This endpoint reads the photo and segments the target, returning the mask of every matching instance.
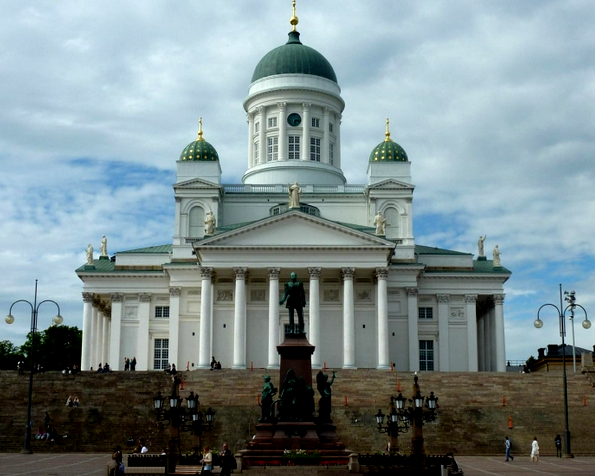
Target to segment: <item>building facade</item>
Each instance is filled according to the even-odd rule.
[[[254,367],[279,368],[276,346],[282,342],[289,323],[288,311],[278,303],[292,271],[306,287],[305,328],[309,341],[316,346],[312,361],[313,368],[391,368],[398,370],[481,371],[505,371],[503,285],[511,273],[498,262],[470,254],[415,244],[413,230],[411,161],[402,147],[391,139],[388,120],[384,138],[361,163],[367,165],[367,184],[348,184],[341,168],[341,116],[345,106],[334,69],[322,54],[300,42],[295,14],[287,43],[267,53],[256,66],[244,105],[248,119],[247,167],[240,184],[221,184],[221,162],[216,149],[203,138],[202,122],[197,139],[184,148],[176,165],[174,237],[171,243],[118,253],[110,259],[105,251],[97,260],[92,256],[76,271],[83,283],[83,370],[108,361],[113,369],[122,369],[125,357],[136,358],[138,370],[158,370],[170,363],[192,370],[209,368],[213,355],[225,367],[239,369]]]

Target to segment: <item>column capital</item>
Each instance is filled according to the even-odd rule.
[[[268,268],[267,271],[268,271],[268,275],[270,279],[277,279],[278,281],[280,274],[280,268]]]
[[[181,287],[170,287],[169,289],[170,297],[179,297],[181,293]]]
[[[96,295],[94,295],[93,298],[92,302],[92,306],[97,308],[98,307],[99,307],[101,301],[100,298]]]
[[[418,294],[418,288],[408,287],[405,288],[405,289],[407,296],[411,297],[419,295]]]
[[[464,298],[466,303],[476,303],[477,299],[477,295],[465,295]]]
[[[252,121],[253,120],[255,116],[255,112],[253,111],[251,111],[247,113],[247,115],[248,121]]]
[[[266,107],[264,106],[260,106],[256,108],[259,114],[262,116],[266,114]]]
[[[317,267],[318,268],[313,267],[311,268],[307,268],[308,270],[309,275],[310,279],[319,279],[321,275],[321,269],[323,268]]]
[[[142,302],[150,302],[151,298],[151,294],[149,293],[139,293],[138,296],[139,301]]]
[[[354,277],[355,272],[355,268],[342,268],[341,271],[342,279],[344,280],[348,280],[346,279],[352,280]]]
[[[331,108],[327,106],[323,107],[323,113],[326,117],[327,116],[331,113]]]
[[[439,303],[449,303],[450,301],[450,295],[448,294],[437,294],[437,299]]]
[[[211,267],[200,267],[201,278],[204,279],[210,279],[213,273],[213,268]]]
[[[94,300],[94,293],[84,292],[82,294],[84,304],[85,303],[92,303]]]
[[[110,296],[112,302],[122,302],[123,300],[124,295],[121,293],[111,293]]]
[[[383,267],[381,268],[376,268],[376,277],[379,279],[387,279],[389,271],[387,267]]]
[[[502,305],[504,302],[505,298],[505,294],[493,294],[494,304],[498,305]]]
[[[233,269],[234,271],[236,280],[239,279],[246,279],[248,273],[247,268],[243,267],[234,267]]]
[[[304,111],[309,111],[310,107],[311,107],[311,103],[302,103],[302,107]]]
[[[279,109],[281,112],[286,112],[287,102],[281,101],[283,102],[277,102],[277,105]]]

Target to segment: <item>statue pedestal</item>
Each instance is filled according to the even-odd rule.
[[[281,358],[280,369],[279,389],[281,389],[288,371],[291,369],[295,372],[297,378],[303,378],[306,385],[312,387],[312,376],[311,357],[315,349],[315,347],[309,343],[304,334],[287,334],[283,343],[277,346],[277,350]]]

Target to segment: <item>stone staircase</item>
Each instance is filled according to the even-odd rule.
[[[560,373],[454,373],[424,372],[419,374],[422,393],[433,391],[439,398],[438,420],[423,427],[428,454],[443,454],[449,451],[464,455],[499,454],[503,452],[503,439],[506,434],[512,439],[514,454],[528,454],[533,436],[539,437],[542,455],[555,454],[553,439],[557,433],[563,434],[564,424],[562,377]],[[165,397],[171,390],[171,377],[161,372],[113,372],[109,374],[83,373],[73,376],[64,376],[57,371],[34,375],[33,404],[34,434],[42,423],[45,410],[49,413],[59,433],[69,436],[54,443],[32,440],[33,452],[111,452],[118,443],[126,454],[126,438],[145,438],[151,452],[158,452],[167,445],[168,422],[157,422],[153,413],[153,396],[160,390]],[[411,397],[412,374],[367,369],[363,370],[338,370],[333,389],[333,418],[339,436],[348,448],[356,452],[371,453],[384,449],[388,438],[376,430],[375,415],[379,408],[387,414],[390,395],[397,396],[399,383],[404,396]],[[225,440],[232,450],[241,450],[253,435],[260,410],[257,404],[264,376],[270,372],[263,369],[239,371],[226,369],[219,371],[201,371],[185,372],[182,396],[186,397],[191,390],[199,394],[203,412],[210,406],[216,412],[213,430],[203,434],[202,443],[218,449]],[[595,454],[595,411],[595,390],[586,375],[569,373],[568,378],[569,411],[573,454]],[[0,380],[6,395],[0,409],[0,449],[15,453],[22,448],[27,406],[28,375],[19,376],[16,371],[0,371]],[[410,434],[400,435],[400,452],[409,452]],[[182,452],[189,451],[192,446],[190,433],[182,433]],[[77,408],[65,407],[68,395],[80,397],[81,406]],[[271,372],[275,385],[279,386],[277,374]],[[513,428],[509,430],[509,417]]]

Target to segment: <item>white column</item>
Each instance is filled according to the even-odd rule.
[[[122,356],[120,355],[121,341],[121,325],[123,310],[123,294],[119,293],[113,293],[110,295],[112,304],[110,332],[110,344],[109,363],[113,370],[122,370],[123,368]]]
[[[484,328],[485,322],[485,315],[481,315],[483,316],[479,316],[478,321],[477,337],[478,343],[478,371],[486,371],[485,354],[485,332]]]
[[[342,268],[343,288],[343,342],[344,348],[343,369],[355,369],[355,327],[354,304],[354,287],[353,283],[354,273],[354,268]]]
[[[234,320],[234,332],[233,369],[246,369],[246,287],[245,283],[247,268],[234,268],[235,278],[235,297]]]
[[[311,362],[312,368],[322,368],[320,341],[320,284],[321,268],[308,268],[309,278],[310,276],[309,291],[309,343],[315,346],[315,350],[312,356]]]
[[[247,114],[248,122],[248,131],[249,135],[248,146],[248,169],[254,166],[254,151],[254,112],[250,112]]]
[[[182,240],[181,219],[181,197],[175,197],[175,216],[174,235],[173,240],[174,238],[174,244],[182,244]]]
[[[104,310],[102,317],[102,323],[101,321],[102,329],[102,338],[101,355],[101,359],[103,363],[109,363],[111,369],[111,364],[109,361],[109,356],[108,352],[109,348],[109,323],[110,319],[108,310]]]
[[[268,340],[268,363],[267,368],[272,369],[279,369],[279,356],[277,350],[277,346],[279,342],[279,282],[280,268],[268,268],[269,282],[269,305]]]
[[[81,364],[81,370],[85,371],[89,370],[91,366],[94,366],[91,359],[92,341],[92,313],[93,293],[84,292],[82,293],[83,301],[83,326],[82,341]]]
[[[503,294],[499,294],[494,296],[495,312],[495,331],[496,353],[495,351],[496,365],[495,370],[499,372],[506,372],[505,349],[505,334],[504,327],[503,306],[505,295]]]
[[[99,363],[100,362],[100,358],[98,350],[101,337],[99,330],[99,319],[98,312],[99,298],[95,297],[93,302],[92,309],[92,334],[91,359],[92,365],[96,371]]]
[[[266,137],[266,107],[260,106],[258,109],[260,126],[259,133],[259,156],[258,163],[263,164],[267,162],[267,158],[266,154],[267,150]]]
[[[204,267],[200,268],[201,274],[201,307],[199,339],[199,350],[198,369],[210,369],[211,355],[211,340],[213,312],[212,307],[212,288],[211,279],[213,268]]]
[[[288,156],[287,130],[286,111],[286,102],[278,102],[277,104],[279,108],[278,127],[279,125],[279,139],[278,160],[283,161],[287,160]]]
[[[334,151],[335,155],[334,166],[341,169],[341,164],[342,160],[341,155],[341,135],[340,137],[341,131],[341,113],[336,114],[335,131],[336,141]]]
[[[175,364],[177,368],[183,368],[179,360],[179,327],[180,323],[179,319],[180,309],[180,299],[181,287],[170,287],[169,290],[170,294],[169,315],[169,362]]]
[[[139,320],[137,352],[136,359],[137,357],[137,370],[145,371],[149,369],[149,349],[150,345],[149,332],[150,308],[151,300],[151,293],[139,293],[139,301],[138,316]]]
[[[388,268],[376,268],[377,284],[377,302],[378,352],[378,369],[386,369],[390,368],[388,336],[389,333],[388,326],[387,283],[388,273]]]
[[[450,299],[448,294],[437,294],[438,306],[438,313],[439,335],[438,341],[439,349],[439,364],[440,371],[449,371],[450,368],[449,363],[449,303]]]
[[[485,335],[485,349],[486,371],[494,371],[495,367],[495,361],[493,356],[494,350],[494,345],[493,338],[495,329],[494,320],[494,310],[492,307],[485,316],[486,322],[484,327]]]
[[[477,295],[465,295],[467,323],[468,349],[468,370],[474,372],[479,370],[478,360],[477,325],[477,316],[476,307]]]
[[[301,156],[301,160],[310,161],[310,129],[311,125],[310,112],[311,103],[302,103],[303,118],[302,127],[303,135],[302,133],[303,140],[303,144]]]
[[[409,351],[409,371],[419,371],[419,345],[418,322],[418,288],[406,288],[408,309],[408,329]]]
[[[328,164],[329,162],[329,147],[330,139],[329,122],[330,107],[323,107],[323,118],[322,122],[323,132],[321,158],[321,162]]]

